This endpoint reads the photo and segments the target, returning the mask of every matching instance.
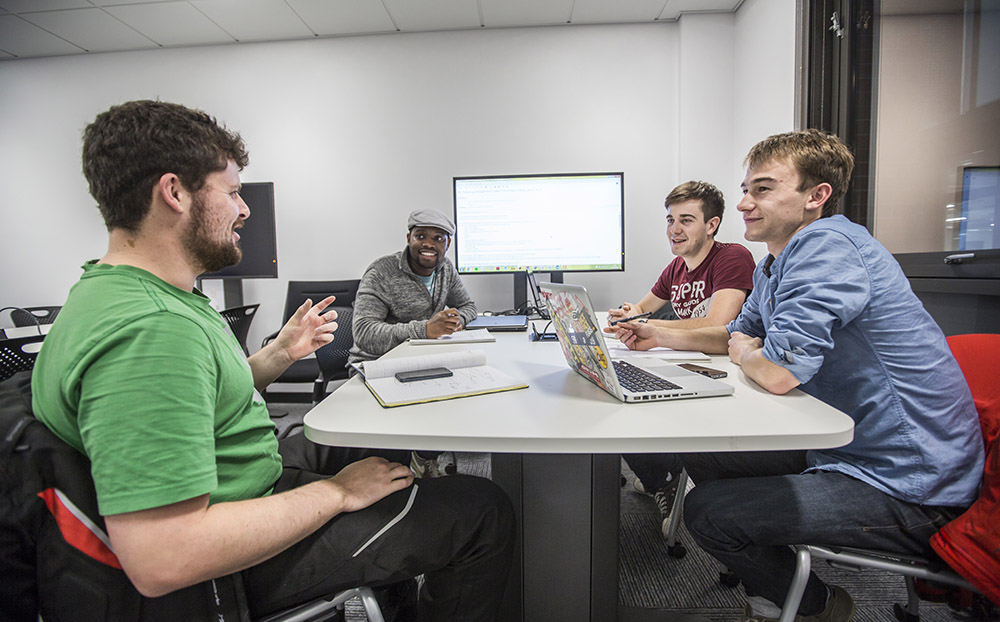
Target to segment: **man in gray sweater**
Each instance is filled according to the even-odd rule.
[[[367,268],[361,280],[354,308],[353,325],[354,343],[350,356],[351,363],[375,359],[409,338],[435,338],[458,331],[477,316],[477,310],[451,261],[445,257],[456,228],[450,218],[438,210],[422,209],[411,213],[408,220],[407,246],[401,251],[379,258]]]

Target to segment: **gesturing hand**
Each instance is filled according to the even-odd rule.
[[[637,350],[648,350],[659,345],[657,338],[657,328],[647,323],[638,321],[617,324],[615,327],[604,328],[605,332],[611,332],[618,331],[619,340],[630,349]]]
[[[339,327],[335,320],[338,314],[333,310],[322,312],[335,300],[335,296],[329,296],[317,304],[313,305],[311,300],[306,300],[296,311],[281,330],[275,340],[275,345],[285,351],[292,362],[307,356],[333,340],[333,333]]]

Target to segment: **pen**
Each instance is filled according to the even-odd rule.
[[[610,324],[612,326],[625,322],[633,321],[648,317],[652,315],[652,312],[646,312],[633,316],[619,319],[611,321]]]

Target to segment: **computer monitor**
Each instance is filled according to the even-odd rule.
[[[454,177],[453,182],[456,234],[454,243],[457,270],[462,275],[515,273],[515,306],[526,303],[525,275],[528,271],[549,273],[625,271],[624,219],[624,172],[603,172],[596,173],[505,175]]]
[[[1000,167],[965,167],[963,171],[963,184],[959,238],[959,250],[983,250],[1000,248]]]
[[[259,278],[277,278],[277,260],[274,203],[274,190],[272,182],[242,183],[240,194],[250,210],[250,216],[239,231],[242,258],[239,264],[225,268],[217,272],[202,275],[201,279],[236,279]]]

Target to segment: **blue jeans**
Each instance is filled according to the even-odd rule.
[[[807,467],[804,451],[683,454],[682,461],[696,486],[685,500],[684,523],[698,544],[742,579],[749,594],[761,596],[781,606],[792,579],[795,563],[794,551],[787,545],[804,544],[866,548],[918,556],[933,555],[928,539],[945,524],[965,510],[917,505],[899,500],[845,474],[827,471],[800,473]],[[811,572],[798,614],[815,615],[824,609],[827,591],[823,583]]]

